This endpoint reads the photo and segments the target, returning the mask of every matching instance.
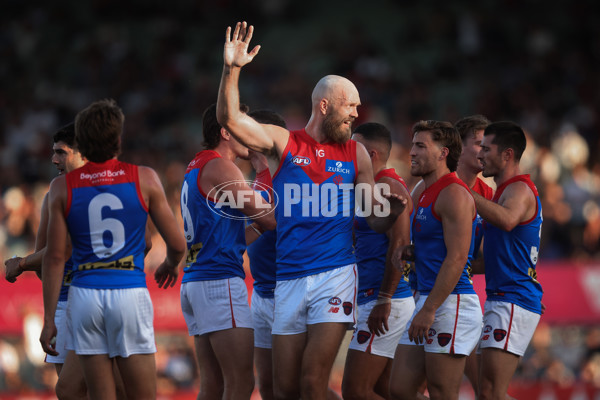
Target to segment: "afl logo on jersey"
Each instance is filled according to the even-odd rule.
[[[308,166],[311,162],[310,158],[301,156],[294,156],[292,160],[292,163],[301,167]]]

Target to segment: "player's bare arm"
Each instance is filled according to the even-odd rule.
[[[392,262],[393,257],[399,249],[403,249],[410,244],[410,212],[402,212],[398,217],[390,229],[386,233],[389,239],[389,245],[387,253],[384,274],[380,288],[377,304],[373,308],[367,322],[370,330],[378,336],[388,331],[388,320],[391,310],[391,298],[397,288],[399,283],[403,276],[403,261],[400,265]],[[384,177],[378,182],[388,184],[391,192],[408,199],[407,210],[412,210],[412,202],[407,191],[401,183],[394,179],[388,177]]]
[[[43,350],[50,355],[59,355],[52,340],[56,336],[57,332],[54,320],[64,272],[65,255],[67,247],[67,226],[64,214],[67,189],[65,176],[59,176],[53,180],[50,187],[48,204],[49,214],[46,249],[43,257],[42,270],[42,280],[44,311],[44,323],[40,338]]]
[[[367,212],[366,220],[370,228],[379,233],[384,233],[390,229],[399,215],[403,213],[407,206],[407,197],[394,193],[382,194],[380,198],[376,193],[377,188],[374,181],[372,166],[369,156],[363,144],[356,142],[356,152],[358,171],[356,178],[356,184],[368,184],[374,190],[371,190],[371,213]],[[389,207],[389,212],[386,216],[378,217],[375,212],[375,207],[384,207],[387,200]]]
[[[472,192],[475,200],[478,212],[483,219],[501,229],[509,232],[522,222],[531,219],[534,215],[536,211],[536,202],[532,191],[524,182],[516,182],[511,184],[505,189],[497,203],[488,200],[476,193]]]
[[[467,262],[471,241],[473,220],[475,216],[475,208],[470,194],[461,186],[452,184],[441,191],[434,207],[435,213],[441,217],[445,246],[448,253],[441,266],[434,285],[421,310],[414,318],[409,330],[409,338],[423,344],[427,336],[428,331],[434,320],[436,311],[454,289]]]
[[[274,149],[280,157],[289,137],[289,131],[281,127],[270,125],[264,125],[257,122],[252,118],[240,111],[239,76],[242,67],[252,61],[260,49],[258,45],[248,52],[249,45],[254,31],[253,26],[247,26],[246,22],[238,22],[232,34],[229,26],[226,31],[224,50],[224,64],[217,102],[217,116],[218,122],[243,144],[250,149],[264,153],[268,153]]]
[[[264,200],[262,196],[248,185],[242,173],[239,169],[232,161],[222,158],[216,158],[205,164],[211,168],[205,168],[200,179],[200,183],[205,193],[209,193],[213,188],[218,187],[223,191],[231,191],[232,198],[237,199],[244,199],[239,210],[244,214],[250,217],[259,225],[262,230],[271,230],[275,229],[276,224],[273,212],[269,212],[272,208],[271,204]]]
[[[165,242],[167,251],[166,258],[155,271],[155,280],[160,288],[164,288],[173,287],[177,280],[178,274],[178,266],[185,253],[186,247],[185,240],[173,213],[169,206],[163,187],[156,172],[151,168],[139,166],[138,170],[142,194],[148,208],[149,214],[158,231]]]

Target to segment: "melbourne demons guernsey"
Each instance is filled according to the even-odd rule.
[[[359,284],[357,302],[359,306],[377,298],[382,280],[384,275],[387,254],[389,246],[389,239],[385,233],[377,233],[370,228],[365,218],[357,211],[354,221],[355,247],[356,260],[358,267]],[[402,277],[392,298],[403,298],[410,297],[412,294],[407,282]],[[384,177],[389,177],[398,181],[406,188],[407,187],[403,179],[397,175],[394,168],[381,170],[375,177],[375,183]]]
[[[303,130],[291,132],[288,142],[282,154],[280,165],[273,178],[274,189],[278,199],[275,215],[277,224],[277,280],[287,280],[316,274],[355,263],[355,257],[353,251],[352,228],[355,204],[354,191],[355,179],[358,171],[356,163],[356,142],[352,140],[342,144],[334,143],[318,143]]]
[[[459,179],[455,173],[449,173],[442,177],[421,194],[413,217],[412,230],[412,238],[415,248],[415,263],[418,285],[418,289],[421,294],[428,295],[433,287],[441,266],[447,254],[446,245],[444,241],[443,228],[441,220],[435,212],[434,207],[439,194],[442,190],[451,184],[457,184],[468,190],[467,186]],[[477,220],[473,217],[471,241],[468,258],[457,284],[451,294],[476,294],[468,272],[471,264],[474,244],[474,234]]]
[[[211,193],[204,193],[200,186],[200,179],[203,167],[210,161],[216,158],[221,158],[220,154],[212,150],[207,150],[197,153],[195,158],[189,163],[185,175],[181,193],[181,211],[184,223],[184,233],[188,250],[182,283],[193,281],[199,281],[223,279],[238,277],[244,278],[243,263],[243,254],[246,248],[245,239],[245,216],[238,210],[217,202],[218,198],[213,198]]]
[[[253,288],[262,298],[273,298],[276,281],[276,230],[268,230],[256,239],[247,249],[248,256],[250,263],[250,268],[253,279]],[[272,194],[260,189],[272,188],[272,182],[269,170],[266,169],[257,175],[254,189],[260,191],[264,198],[269,201]]]
[[[509,232],[499,229],[487,221],[484,225],[485,236],[484,247],[486,290],[488,300],[502,301],[516,304],[532,312],[541,314],[541,300],[543,292],[541,285],[537,280],[536,266],[538,258],[542,220],[542,208],[537,189],[528,175],[517,175],[499,186],[492,200],[496,203],[508,185],[517,182],[523,182],[528,185],[535,197],[536,205],[536,212],[532,219],[521,223]]]
[[[71,284],[78,287],[101,289],[114,289],[146,287],[144,268],[145,230],[149,210],[141,194],[137,166],[112,159],[102,163],[90,162],[66,175],[68,192],[67,205],[65,213],[68,228],[72,243],[73,278]]]
[[[474,244],[473,257],[476,258],[480,248],[483,237],[483,220],[481,216],[477,213],[476,220],[476,228],[474,236]],[[489,201],[493,198],[493,189],[488,185],[481,179],[478,176],[475,183],[471,189]]]

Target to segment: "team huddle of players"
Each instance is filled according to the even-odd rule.
[[[342,388],[344,399],[422,399],[425,386],[431,399],[457,399],[462,376],[466,373],[480,399],[504,399],[512,377],[540,319],[542,290],[536,275],[542,216],[538,193],[529,176],[520,173],[519,162],[527,143],[522,128],[511,122],[489,122],[484,116],[470,116],[457,122],[421,121],[414,124],[409,173],[422,178],[410,193],[403,179],[387,163],[392,145],[390,130],[375,122],[352,128],[360,103],[359,90],[346,78],[328,74],[313,88],[311,117],[303,130],[289,131],[280,115],[266,110],[250,111],[240,100],[238,84],[241,69],[257,55],[260,47],[249,48],[254,28],[244,22],[226,30],[224,65],[217,101],[203,113],[203,148],[188,165],[181,190],[182,235],[154,170],[118,161],[124,114],[113,100],[99,100],[77,114],[74,125],[56,134],[53,161],[62,173],[52,183],[44,203],[35,254],[7,260],[7,279],[14,281],[23,270],[41,270],[44,301],[44,327],[39,341],[59,373],[58,398],[156,398],[156,373],[152,306],[146,285],[143,257],[151,245],[145,235],[149,215],[167,245],[167,256],[154,274],[159,287],[173,287],[187,242],[187,256],[181,286],[181,307],[189,332],[193,336],[200,375],[199,399],[249,399],[255,386],[254,366],[262,399],[324,399],[337,397],[328,387],[329,374],[347,329],[355,329],[346,358]],[[485,273],[487,297],[483,314],[471,280],[472,273]],[[243,254],[247,249],[254,285],[250,307],[244,281]],[[250,186],[234,160],[249,158],[257,174]],[[480,172],[497,183],[495,192],[478,177]]]

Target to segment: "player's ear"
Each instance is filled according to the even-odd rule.
[[[508,148],[504,150],[502,155],[504,161],[509,161],[509,160],[514,158],[514,151],[512,148]]]
[[[221,139],[229,141],[231,137],[230,133],[224,128],[221,128],[220,131]]]
[[[319,105],[319,111],[324,115],[328,114],[327,113],[327,110],[330,105],[328,100],[324,98],[320,100]]]
[[[442,147],[439,159],[440,161],[444,159],[448,156],[449,152],[449,149],[446,147]]]

